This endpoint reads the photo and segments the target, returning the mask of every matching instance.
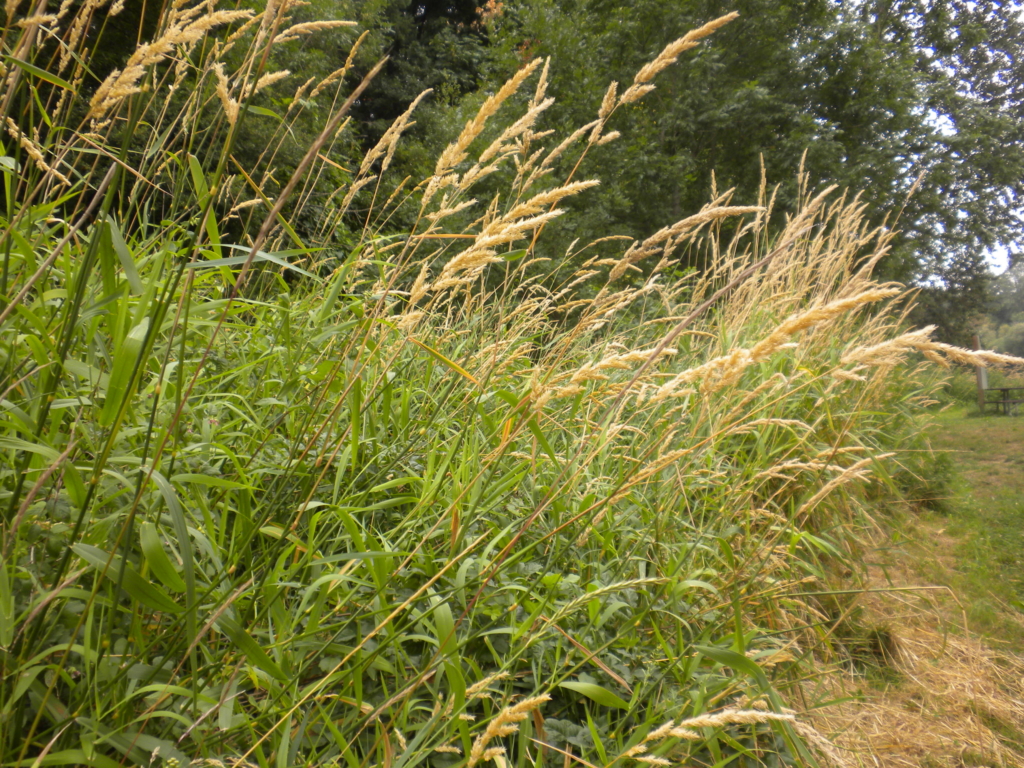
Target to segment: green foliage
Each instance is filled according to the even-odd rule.
[[[942,386],[937,390],[936,399],[944,406],[953,404],[957,405],[976,406],[977,402],[977,387],[975,373],[967,369],[961,369],[949,373],[944,379]]]
[[[698,0],[670,4],[641,0],[624,13],[619,3],[534,1],[498,4],[489,21],[484,49],[476,37],[453,36],[451,60],[471,62],[484,94],[528,58],[550,55],[552,72],[550,125],[565,132],[591,120],[610,81],[628,85],[636,71],[674,38],[725,12],[738,10],[742,17],[684,59],[687,65],[665,73],[653,94],[619,113],[609,128],[623,131],[624,138],[587,155],[581,173],[617,180],[573,207],[572,221],[552,235],[554,250],[598,230],[642,238],[696,209],[716,190],[738,189],[737,202],[755,201],[765,165],[771,179],[794,180],[804,170],[814,186],[832,183],[858,191],[873,224],[898,221],[899,233],[881,267],[884,276],[925,287],[913,319],[920,325],[935,324],[944,340],[965,345],[968,326],[986,300],[986,249],[1019,245],[1024,154],[1020,73],[1016,67],[1024,34],[1018,3],[942,1],[880,3],[769,2],[748,0],[728,4]],[[469,86],[450,89],[431,111],[423,142],[434,148],[475,111],[482,95],[470,89],[462,104],[445,109],[451,97]],[[404,59],[402,74],[386,72],[378,88],[395,102],[415,67],[426,85],[444,69],[436,58]],[[792,214],[798,201],[795,181],[779,188],[776,215]]]
[[[1008,269],[993,281],[991,301],[986,308],[987,314],[980,323],[976,323],[982,343],[987,347],[1003,353],[1018,356],[1024,355],[1024,282],[1021,277],[1024,273],[1024,264],[1018,261],[1013,261]]]

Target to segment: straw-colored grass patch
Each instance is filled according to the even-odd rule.
[[[950,766],[1024,766],[1024,657],[972,634],[962,602],[952,590],[923,586],[919,564],[923,558],[933,564],[932,575],[937,569],[954,568],[956,542],[932,521],[914,526],[915,542],[903,551],[880,547],[872,555],[880,563],[869,568],[867,588],[886,591],[866,593],[857,599],[859,626],[884,630],[893,652],[878,660],[879,668],[835,672],[823,683],[837,697],[856,692],[856,699],[826,709],[814,719],[816,727],[830,735],[856,766],[935,768]]]

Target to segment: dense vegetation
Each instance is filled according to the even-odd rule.
[[[351,171],[401,114],[429,88],[416,111],[416,121],[391,160],[392,174],[380,182],[385,198],[404,177],[425,178],[454,131],[520,66],[534,57],[551,57],[550,95],[557,99],[545,117],[547,127],[569,132],[592,119],[608,81],[624,82],[668,43],[708,19],[736,10],[743,18],[700,49],[684,55],[687,65],[665,73],[658,91],[618,112],[609,129],[622,131],[621,141],[588,154],[580,173],[618,182],[591,193],[585,205],[568,202],[572,215],[550,238],[559,249],[601,227],[639,239],[702,205],[717,189],[737,188],[737,203],[754,203],[763,163],[771,180],[782,184],[776,204],[776,225],[798,205],[795,180],[802,168],[814,186],[832,184],[861,192],[869,222],[898,230],[878,274],[923,288],[912,318],[917,325],[936,324],[942,340],[968,343],[971,321],[986,307],[986,256],[993,248],[1019,252],[1024,171],[1024,16],[1019,2],[946,0],[832,3],[821,0],[633,2],[625,14],[619,4],[590,0],[494,0],[315,2],[289,11],[292,23],[345,18],[371,31],[350,66],[358,80],[386,54],[389,60],[350,110],[355,122],[328,152],[334,161],[290,218],[299,233],[317,230],[321,219],[337,213],[332,191],[353,181]],[[315,84],[344,66],[358,29],[308,27],[268,50],[264,68],[295,73],[249,96],[260,117],[246,121],[233,142],[233,154],[254,173],[268,194],[278,191],[329,114],[332,104]],[[89,92],[131,52],[122,42],[154,33],[160,4],[123,0],[116,15],[97,2],[85,34],[91,53],[82,88]],[[346,251],[356,242],[372,192],[364,189],[332,234]],[[390,231],[407,231],[417,206],[396,212]],[[224,51],[228,67],[238,67],[243,50]]]
[[[993,281],[992,295],[988,310],[981,323],[980,336],[986,347],[1017,356],[1024,356],[1024,262],[1017,261]]]
[[[573,210],[574,223],[566,228],[566,242],[610,223],[616,232],[642,238],[704,203],[712,188],[738,188],[737,202],[754,203],[763,161],[771,180],[783,183],[776,209],[792,215],[798,202],[794,180],[802,166],[816,186],[832,183],[861,192],[869,221],[900,230],[880,268],[882,276],[927,288],[913,319],[920,324],[936,324],[944,340],[969,341],[965,327],[984,306],[986,249],[998,244],[1019,252],[1024,171],[1024,17],[1019,3],[946,0],[878,2],[644,1],[630,3],[628,14],[618,2],[530,1],[487,5],[481,14],[487,34],[486,61],[499,61],[511,70],[523,56],[552,56],[552,125],[566,130],[590,120],[607,80],[625,81],[666,43],[704,20],[736,9],[742,17],[666,75],[655,93],[615,118],[623,140],[589,155],[582,172],[616,180]],[[452,108],[436,105],[441,120],[473,110],[480,97],[473,90]],[[405,52],[416,50],[398,35],[394,48],[407,68]],[[461,38],[471,52],[480,48],[471,28]],[[445,68],[448,55],[437,48],[431,67]],[[494,80],[485,71],[481,77],[485,90]],[[432,124],[424,133],[427,142],[437,130]],[[432,32],[426,20],[420,42]],[[439,25],[437,35],[452,33]]]
[[[307,198],[299,231],[334,211],[331,191],[352,181],[348,171],[427,88],[433,90],[416,108],[416,123],[392,158],[392,177],[381,182],[387,195],[403,177],[425,178],[452,135],[515,70],[534,57],[551,57],[550,95],[557,99],[545,116],[545,126],[569,133],[592,119],[608,81],[626,82],[667,43],[707,20],[737,9],[743,17],[699,49],[683,55],[687,65],[664,73],[658,91],[618,112],[609,129],[622,131],[621,141],[589,152],[580,173],[617,182],[594,192],[551,237],[560,249],[598,228],[641,239],[698,207],[717,189],[737,188],[737,203],[754,204],[763,162],[771,182],[783,184],[776,202],[776,223],[797,210],[796,178],[801,167],[815,186],[834,183],[861,192],[869,221],[898,229],[880,275],[924,288],[913,319],[919,324],[936,324],[943,340],[967,342],[969,321],[985,306],[987,249],[1020,250],[1022,181],[1024,177],[1024,27],[1019,3],[948,0],[843,3],[748,0],[631,3],[627,14],[614,2],[552,0],[511,2],[377,0],[371,3],[321,2],[290,12],[296,22],[327,18],[353,19],[372,32],[352,63],[357,79],[388,54],[386,66],[351,109],[356,122],[330,153],[336,164]],[[249,169],[275,170],[259,180],[267,191],[284,182],[331,108],[313,84],[344,65],[356,32],[337,28],[299,36],[273,46],[266,67],[296,73],[253,96],[253,103],[289,118],[288,135],[267,113],[247,123],[234,143],[234,153]],[[336,238],[343,242],[360,230],[371,192],[360,193]],[[126,12],[103,20],[101,41],[123,39]],[[101,44],[100,78],[127,50]],[[394,232],[409,228],[415,208],[395,213]],[[139,17],[147,5],[129,0]]]
[[[307,34],[347,34],[344,24],[293,18],[287,1],[254,10],[220,10],[210,1],[164,7],[152,37],[101,78],[87,73],[82,48],[104,37],[102,8],[93,2],[18,18],[8,2],[3,37],[3,263],[0,269],[0,761],[5,765],[407,765],[612,764],[787,765],[842,759],[803,714],[817,703],[806,680],[819,660],[845,658],[836,632],[867,500],[918,481],[899,452],[916,441],[913,413],[929,393],[916,359],[1002,362],[931,341],[928,330],[904,331],[902,289],[871,276],[894,235],[865,221],[865,203],[799,179],[783,225],[774,214],[782,193],[762,181],[746,206],[725,192],[635,241],[586,223],[586,238],[565,242],[563,213],[606,188],[584,173],[590,156],[622,138],[610,126],[653,94],[684,52],[732,19],[726,16],[683,36],[603,95],[581,126],[545,128],[554,63],[533,58],[478,105],[455,140],[436,154],[427,177],[384,182],[421,104],[412,104],[359,159],[339,163],[360,141],[349,118],[384,63],[353,79],[357,60],[308,82],[275,112],[259,100],[289,77],[273,63]],[[298,118],[306,108],[323,114],[316,124]]]

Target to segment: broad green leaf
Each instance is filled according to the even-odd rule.
[[[603,687],[595,684],[580,682],[559,683],[559,687],[565,688],[574,691],[583,695],[600,705],[610,707],[628,710],[629,706],[628,703],[614,693]]]
[[[450,607],[447,603],[441,602],[434,608],[434,622],[441,652],[447,655],[451,655],[455,653],[457,646],[455,635],[455,624],[453,614]]]
[[[69,460],[64,465],[63,476],[65,488],[71,501],[77,508],[82,509],[86,502],[87,492],[85,485],[80,472]]]
[[[65,370],[78,378],[86,380],[93,387],[97,388],[97,393],[101,396],[105,395],[109,382],[109,374],[101,372],[98,368],[77,360],[67,359],[61,363]]]
[[[260,116],[270,117],[280,122],[282,121],[282,118],[276,113],[268,109],[250,104],[242,105],[244,110]]]
[[[12,692],[7,700],[3,704],[3,712],[9,712],[12,710],[15,703],[26,693],[39,674],[49,667],[46,665],[34,665],[26,668],[19,672],[17,681]]]
[[[700,653],[725,666],[729,667],[735,671],[755,679],[763,689],[767,689],[769,684],[764,672],[755,662],[743,655],[729,649],[710,646],[695,645],[694,649]]]

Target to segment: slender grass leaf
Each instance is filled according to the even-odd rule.
[[[133,599],[155,610],[170,613],[181,613],[184,609],[180,606],[164,591],[139,575],[131,565],[126,563],[124,567],[123,588]],[[112,556],[97,547],[80,543],[72,546],[72,550],[96,570],[113,583],[117,584],[117,574],[121,567],[121,557],[117,555]]]
[[[581,694],[592,700],[599,705],[627,710],[629,709],[628,703],[614,693],[603,687],[595,684],[579,682],[568,682],[564,683],[560,683],[559,687],[565,688]]]
[[[194,643],[198,630],[198,613],[196,597],[196,584],[192,537],[186,516],[174,487],[160,471],[152,471],[152,477],[166,503],[174,535],[174,541],[182,561],[182,575],[185,586],[185,600],[188,607],[185,616],[186,632],[190,643]],[[191,664],[198,665],[197,651],[193,650],[191,656]]]
[[[255,666],[279,680],[284,681],[289,679],[282,669],[268,655],[243,627],[229,617],[222,615],[216,621],[217,626],[229,637],[239,651]]]
[[[191,473],[183,473],[175,475],[170,478],[172,482],[181,484],[189,482],[208,486],[230,489],[250,489],[250,486],[224,478],[216,477],[208,475]]]
[[[4,60],[30,74],[38,78],[69,91],[75,92],[75,88],[70,83],[54,74],[27,62],[8,55],[4,55]]]
[[[556,466],[560,465],[556,454],[540,427],[537,421],[536,417],[531,417],[526,423],[531,432],[545,452]]]
[[[416,483],[423,484],[423,479],[415,476],[406,476],[404,477],[396,478],[381,484],[377,485],[370,489],[370,493],[375,493],[380,492],[408,484]]]
[[[322,325],[333,311],[336,302],[348,283],[348,274],[355,259],[361,252],[361,248],[355,248],[348,256],[342,266],[337,269],[330,279],[332,283],[329,291],[320,308],[316,317],[316,325]]]
[[[209,189],[202,166],[197,157],[192,154],[187,154],[187,160],[200,207],[204,207],[209,197]],[[218,257],[222,255],[219,231],[215,215],[211,211],[207,211],[204,224],[208,239]]]
[[[98,418],[99,424],[104,427],[111,426],[129,395],[137,361],[144,347],[144,341],[149,329],[150,322],[147,316],[129,332],[115,356],[103,408]]]
[[[19,438],[7,437],[0,437],[0,449],[6,448],[11,450],[24,451],[37,454],[52,462],[57,460],[60,456],[59,452],[48,446],[30,442]]]
[[[119,762],[102,754],[95,753],[90,757],[81,749],[68,749],[51,752],[41,758],[26,758],[17,762],[6,763],[3,765],[12,767],[29,766],[49,766],[76,765],[93,766],[97,768],[123,768]]]
[[[144,287],[136,267],[135,261],[121,233],[113,219],[108,214],[107,223],[113,248],[121,264],[130,287],[132,295],[141,295],[144,291]]]
[[[243,264],[250,260],[250,256],[235,256],[188,263],[187,267],[195,270],[235,266]],[[284,259],[276,255],[259,251],[252,258],[252,262],[266,261],[274,263],[283,268],[295,271],[317,281],[322,280],[318,276],[291,264]],[[245,249],[241,246],[232,246],[234,248]]]
[[[0,400],[0,407],[9,413],[20,425],[20,429],[23,433],[30,434],[34,433],[35,427],[33,420],[22,408],[8,400]]]
[[[409,341],[413,343],[425,351],[435,359],[450,369],[468,380],[475,385],[479,387],[479,381],[462,367],[436,350],[412,337],[407,337]]]
[[[140,542],[142,551],[151,570],[164,585],[176,592],[184,592],[186,587],[184,582],[175,569],[163,546],[162,540],[156,526],[148,522],[143,522],[140,527]]]
[[[148,734],[126,729],[115,729],[87,717],[78,717],[75,722],[93,731],[101,737],[93,743],[100,744],[107,743],[127,757],[137,759],[142,758],[152,762],[154,756],[160,756],[167,760],[182,764],[188,761],[188,757],[178,750],[172,742]]]
[[[176,695],[185,697],[190,699],[195,695],[194,691],[181,686],[166,684],[153,684],[141,687],[133,691],[133,696],[143,696],[152,693],[156,693],[162,696],[167,696]],[[217,700],[207,695],[199,694],[198,699],[209,703],[213,703]]]
[[[238,681],[237,677],[232,677],[227,688],[224,692],[224,699],[217,712],[218,724],[221,730],[226,731],[230,729],[234,718],[235,702],[238,690]]]
[[[370,560],[380,558],[408,557],[413,553],[406,551],[360,551],[362,552],[345,553],[322,558],[318,558],[313,562],[326,564],[330,563],[345,562],[353,560]]]
[[[273,209],[274,203],[268,198],[263,189],[246,171],[242,165],[232,156],[231,160],[241,175],[246,181],[255,194],[261,199],[268,210]],[[285,216],[280,211],[277,215],[277,221],[288,234],[292,241],[301,248],[305,248],[303,241]]]
[[[0,647],[9,647],[13,639],[15,630],[15,605],[14,598],[7,572],[7,565],[2,556],[0,556]]]
[[[201,205],[209,195],[209,190],[202,167],[198,159],[193,154],[188,154],[187,161],[195,190],[197,194],[198,201]]]

